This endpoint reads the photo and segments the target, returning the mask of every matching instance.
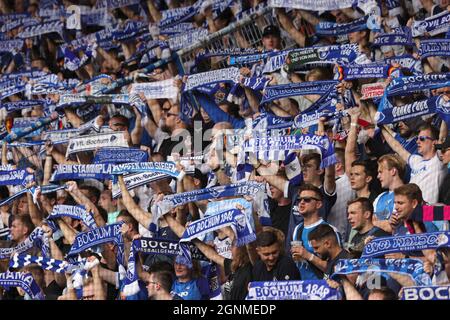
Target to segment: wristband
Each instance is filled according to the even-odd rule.
[[[314,254],[311,254],[309,258],[308,259],[309,262],[312,262],[314,258]]]
[[[350,126],[355,127],[359,126],[358,125],[357,123],[351,123]]]

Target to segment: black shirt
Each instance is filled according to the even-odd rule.
[[[283,255],[279,257],[278,261],[275,266],[272,270],[268,271],[263,261],[258,260],[253,267],[252,274],[252,281],[275,281],[296,280],[300,280],[300,275],[299,271],[291,257]]]
[[[269,211],[272,223],[272,227],[281,230],[284,234],[286,237],[288,234],[289,223],[291,208],[292,210],[292,202],[287,205],[281,206],[279,206],[277,202],[271,198],[269,198]]]
[[[390,236],[390,234],[381,229],[377,227],[374,227],[368,231],[364,233],[358,233],[352,238],[350,242],[351,246],[351,251],[353,258],[358,258],[361,256],[364,246],[364,242],[366,238],[370,236],[379,237],[383,237]]]
[[[227,300],[245,300],[248,292],[248,284],[252,278],[252,266],[249,262],[240,267],[233,273],[231,269],[232,259],[225,258],[224,263],[224,271],[226,276],[228,277],[229,289]]]
[[[327,262],[327,266],[325,272],[325,278],[329,278],[334,272],[334,268],[340,259],[349,259],[351,258],[351,254],[345,250],[342,250],[334,259],[330,260]]]
[[[439,198],[438,202],[446,205],[450,205],[450,176],[448,173],[440,187],[439,192]]]

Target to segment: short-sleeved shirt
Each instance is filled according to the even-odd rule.
[[[300,274],[294,262],[291,257],[284,255],[280,256],[276,264],[272,270],[268,271],[263,261],[258,260],[253,267],[252,274],[252,281],[278,281],[297,280],[301,280]]]
[[[410,183],[416,183],[422,191],[423,200],[429,203],[435,203],[438,201],[439,193],[439,188],[445,177],[446,173],[446,168],[439,159],[437,155],[428,160],[424,160],[422,156],[418,155],[410,155],[408,159],[408,164],[411,169],[411,176]]]
[[[351,253],[355,258],[359,258],[361,256],[364,246],[365,239],[370,236],[373,236],[377,238],[379,237],[383,237],[390,236],[390,234],[381,229],[377,227],[373,227],[372,229],[364,233],[356,233],[354,237],[351,239],[350,243],[350,247],[354,249]]]
[[[330,260],[327,262],[327,266],[325,272],[324,279],[328,279],[334,272],[334,268],[340,259],[349,259],[351,258],[351,254],[345,250],[342,250],[334,259]]]
[[[290,251],[290,243],[292,238],[293,232],[296,226],[303,222],[303,216],[299,213],[298,208],[298,193],[299,187],[289,187],[288,197],[292,199],[292,209],[289,219],[288,235],[287,233],[286,240],[285,251],[288,252]],[[323,204],[319,211],[320,217],[326,221],[330,211],[336,201],[336,190],[333,194],[329,194],[325,191],[323,185],[319,189],[321,190],[323,197]]]
[[[313,224],[308,226],[304,226],[303,222],[296,227],[294,231],[292,240],[302,241],[303,247],[310,253],[314,254],[314,250],[310,244],[308,237],[309,233],[313,231],[317,227],[322,224],[330,225],[322,219]],[[299,271],[301,275],[301,280],[317,280],[322,279],[323,273],[313,265],[307,261],[301,262],[295,262]],[[336,228],[332,227],[335,231],[338,242],[341,243],[340,236]]]
[[[196,278],[198,279],[193,279],[187,282],[180,282],[177,278],[173,283],[171,293],[173,295],[175,294],[179,296],[184,300],[209,300],[209,286],[205,278]]]
[[[247,263],[239,268],[233,273],[231,269],[232,259],[227,259],[227,257],[224,261],[224,272],[228,279],[226,283],[227,291],[225,297],[230,300],[245,300],[248,290],[248,284],[252,278],[252,267],[251,263]]]

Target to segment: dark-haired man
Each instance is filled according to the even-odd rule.
[[[254,264],[252,274],[252,281],[275,281],[298,280],[300,279],[300,274],[292,258],[281,253],[281,244],[275,233],[271,231],[263,231],[257,235],[256,244],[256,250],[260,259]]]
[[[172,295],[170,292],[173,282],[173,274],[169,271],[163,271],[159,271],[151,272],[148,279],[147,284],[148,295],[149,299],[154,300],[184,300],[177,295]]]
[[[304,221],[295,227],[292,238],[293,241],[302,241],[294,246],[291,246],[291,252],[294,260],[295,260],[300,273],[303,280],[317,280],[323,278],[323,272],[326,266],[326,262],[317,257],[313,253],[314,251],[308,240],[308,235],[318,226],[324,224],[329,224],[320,217],[319,212],[323,204],[323,196],[319,188],[310,184],[305,184],[300,187],[298,200],[299,202],[298,209]],[[340,238],[338,232],[334,228],[336,239]]]
[[[308,240],[310,241],[316,255],[323,260],[327,261],[324,278],[328,279],[334,272],[334,268],[337,263],[339,259],[350,259],[351,257],[350,253],[343,249],[340,245],[336,237],[335,230],[330,226],[325,224],[321,224],[314,229],[308,236]]]
[[[372,222],[373,210],[372,203],[367,198],[361,197],[348,202],[348,220],[352,228],[355,232],[355,234],[351,239],[349,249],[354,256],[354,258],[359,258],[362,253],[366,238],[370,236],[377,237],[389,236],[389,234],[381,229],[374,226]]]

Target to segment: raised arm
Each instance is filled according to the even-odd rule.
[[[106,223],[100,213],[98,209],[94,203],[78,189],[77,183],[74,181],[70,181],[66,182],[66,184],[68,186],[67,190],[69,193],[74,199],[76,201],[80,204],[84,206],[85,206],[86,210],[92,212],[93,214],[94,219],[97,225],[97,226],[101,227],[105,225]]]
[[[408,162],[408,160],[411,154],[404,148],[402,146],[393,136],[393,132],[387,126],[383,126],[382,128],[382,132],[383,136],[388,144],[392,149],[395,152],[406,162]]]
[[[357,135],[357,124],[359,116],[361,113],[358,107],[347,110],[350,115],[351,122],[350,126],[350,130],[347,137],[347,141],[345,149],[345,172],[349,177],[352,163],[357,159],[356,153]]]
[[[140,206],[136,204],[126,187],[124,181],[123,176],[119,176],[118,179],[119,186],[121,190],[123,203],[130,214],[143,226],[148,227],[152,220],[152,214],[143,210]]]

